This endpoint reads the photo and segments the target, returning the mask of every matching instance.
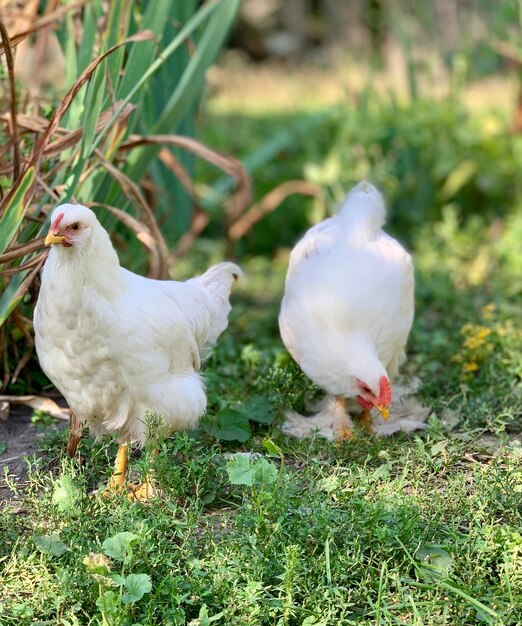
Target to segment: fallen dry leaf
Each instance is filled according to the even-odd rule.
[[[49,414],[54,418],[68,421],[70,417],[70,409],[61,407],[52,399],[40,396],[29,395],[27,396],[0,396],[0,403],[20,404],[31,407],[32,409],[44,412]]]
[[[5,401],[0,401],[0,420],[3,421],[7,421],[9,414],[10,410],[10,406],[9,402],[4,400]]]

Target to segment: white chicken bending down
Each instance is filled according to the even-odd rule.
[[[318,421],[320,429],[327,421],[340,439],[351,436],[352,422],[345,409],[345,398],[354,398],[363,410],[360,417],[367,428],[373,430],[370,410],[375,407],[387,420],[392,396],[391,381],[405,355],[404,351],[414,314],[414,275],[411,257],[398,242],[381,230],[385,220],[385,206],[380,192],[367,182],[360,182],[347,196],[338,214],[311,228],[297,244],[291,254],[279,319],[281,337],[288,350],[306,375],[327,393]]]
[[[135,274],[121,267],[108,235],[91,210],[83,206],[66,204],[55,209],[45,242],[51,249],[43,269],[40,293],[34,316],[36,347],[42,369],[63,395],[80,422],[89,426],[96,436],[112,433],[117,435],[120,443],[114,476],[110,484],[122,490],[125,480],[128,442],[145,443],[147,436],[146,412],[151,411],[164,417],[166,429],[174,430],[194,428],[207,407],[204,382],[198,372],[204,354],[227,327],[231,286],[242,270],[234,264],[225,262],[211,268],[203,275],[184,282],[151,280]]]

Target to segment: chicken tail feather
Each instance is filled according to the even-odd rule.
[[[213,324],[208,339],[208,344],[213,344],[228,325],[228,315],[231,309],[229,298],[231,290],[233,284],[243,273],[239,266],[230,262],[224,262],[210,268],[202,275],[194,279],[199,285],[203,287],[211,299],[214,306]]]

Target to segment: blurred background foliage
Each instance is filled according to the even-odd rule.
[[[266,331],[276,335],[275,316],[288,250],[305,229],[334,210],[352,184],[366,177],[383,189],[389,206],[389,229],[412,249],[416,258],[419,313],[411,345],[421,344],[442,362],[448,355],[435,344],[438,331],[458,334],[459,325],[490,301],[503,302],[502,315],[520,315],[522,218],[521,213],[522,120],[521,71],[522,64],[521,3],[517,0],[437,0],[429,3],[410,0],[285,0],[116,2],[86,1],[75,7],[57,1],[16,3],[2,0],[0,15],[11,37],[36,26],[35,32],[13,47],[19,112],[40,118],[40,130],[21,125],[18,135],[22,158],[29,164],[37,137],[87,65],[112,45],[140,32],[145,40],[126,44],[107,57],[79,90],[50,140],[83,127],[85,135],[42,161],[30,197],[22,195],[17,209],[8,203],[13,188],[13,145],[7,65],[4,54],[1,78],[2,212],[22,210],[24,218],[2,250],[1,343],[4,388],[23,391],[44,385],[37,368],[19,367],[31,362],[30,321],[37,285],[19,293],[29,270],[18,271],[34,258],[35,248],[20,257],[4,255],[45,232],[45,216],[58,201],[98,202],[101,219],[110,230],[124,264],[136,271],[183,277],[226,255],[237,258],[251,270],[248,305],[266,303],[266,293],[256,287],[255,271],[279,271],[270,296],[273,307]],[[188,151],[164,135],[195,137],[201,142]],[[123,209],[134,221],[109,211],[107,207]],[[53,18],[43,30],[39,23],[46,15]],[[157,140],[142,144],[132,135]],[[224,43],[217,65],[212,64]]]

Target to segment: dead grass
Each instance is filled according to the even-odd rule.
[[[385,68],[372,74],[368,65],[358,63],[344,54],[331,57],[325,56],[314,61],[295,64],[272,61],[257,63],[249,62],[235,52],[229,52],[223,56],[221,63],[210,70],[208,74],[210,89],[209,106],[212,113],[231,113],[259,115],[276,111],[282,114],[291,111],[304,112],[345,102],[356,103],[370,83],[375,95],[393,94],[400,100],[408,100],[409,94],[406,58],[398,47],[390,47]],[[483,111],[496,110],[508,116],[513,116],[519,85],[517,77],[511,74],[499,74],[468,84],[462,91],[461,96],[466,106],[472,111]],[[438,58],[432,56],[427,59],[429,69],[419,77],[419,93],[426,97],[440,99],[447,96],[450,90],[450,77],[447,69]]]

